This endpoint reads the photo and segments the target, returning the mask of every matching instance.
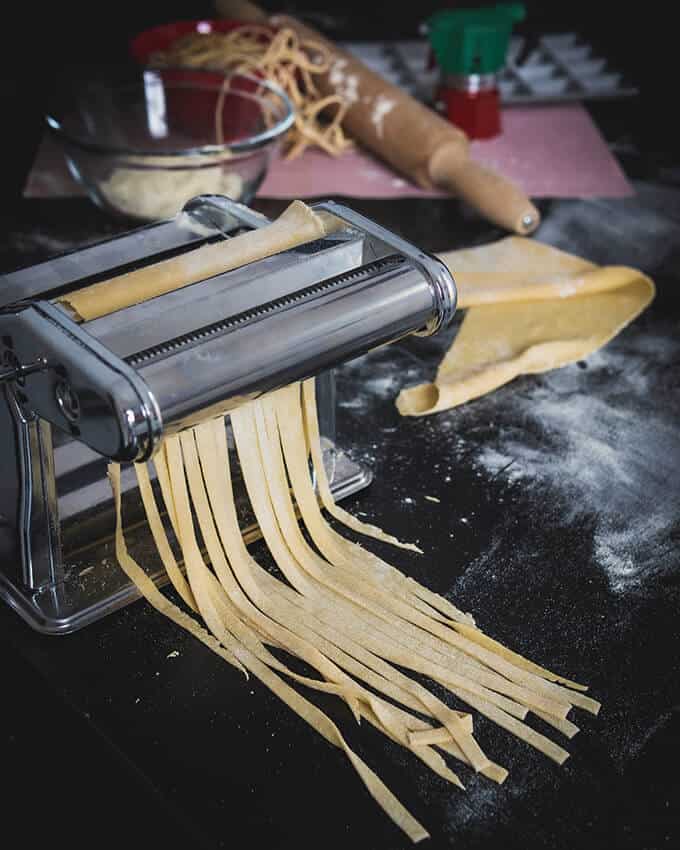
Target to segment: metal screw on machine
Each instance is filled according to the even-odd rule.
[[[30,364],[21,364],[14,353],[10,351],[5,351],[3,358],[4,371],[0,371],[0,385],[7,382],[16,381],[19,385],[23,385],[24,377],[35,372],[46,370],[48,364],[44,358],[39,358],[34,362]]]
[[[69,423],[74,423],[79,420],[81,411],[78,397],[76,393],[66,381],[59,381],[55,388],[55,397],[58,405],[62,413]]]

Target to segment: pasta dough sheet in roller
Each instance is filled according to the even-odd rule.
[[[239,267],[328,235],[342,226],[340,220],[325,212],[315,212],[300,201],[293,201],[274,223],[255,229],[230,239],[202,246],[175,257],[94,284],[66,295],[60,300],[74,312],[77,321],[88,321]]]
[[[313,382],[292,385],[234,411],[230,417],[237,448],[229,450],[224,417],[213,418],[165,440],[153,460],[161,492],[153,490],[146,466],[137,466],[141,497],[158,554],[182,603],[175,605],[154,584],[126,548],[121,512],[119,467],[109,468],[117,509],[116,552],[120,565],[150,603],[237,669],[260,680],[323,737],[343,753],[380,807],[415,842],[427,837],[427,831],[348,745],[339,729],[310,699],[316,691],[338,696],[359,722],[362,718],[453,785],[464,788],[448,757],[499,783],[505,781],[508,771],[486,754],[475,735],[473,710],[487,717],[560,765],[569,755],[562,746],[530,725],[532,713],[567,739],[579,730],[567,716],[574,707],[596,713],[600,706],[578,686],[513,653],[479,630],[470,616],[341,533],[324,518],[324,507],[353,532],[400,543],[373,526],[363,526],[333,504],[321,457]],[[263,540],[277,567],[275,573],[263,568],[242,540],[232,487],[231,466],[237,459]],[[303,660],[312,673],[299,675],[285,658]],[[320,504],[312,481],[319,483]],[[199,549],[198,532],[207,554]],[[275,657],[270,649],[285,650]]]
[[[523,374],[539,373],[580,360],[604,345],[645,309],[654,297],[654,283],[639,271],[625,267],[602,267],[539,242],[520,237],[509,237],[494,244],[440,255],[453,274],[459,290],[459,307],[467,309],[461,328],[439,367],[435,381],[404,389],[396,401],[401,415],[420,416],[451,408],[483,395]]]

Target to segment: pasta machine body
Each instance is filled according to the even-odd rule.
[[[36,629],[49,633],[71,632],[132,601],[139,595],[116,565],[113,550],[114,509],[106,472],[107,461],[133,462],[150,458],[163,437],[294,381],[316,377],[325,464],[336,500],[351,494],[370,483],[370,472],[351,462],[336,444],[333,366],[411,333],[430,334],[449,322],[455,310],[455,285],[445,266],[385,229],[341,205],[326,201],[313,207],[341,218],[344,226],[333,235],[217,275],[88,322],[77,323],[62,299],[74,290],[270,223],[266,217],[220,196],[202,196],[189,202],[177,217],[0,277],[0,432],[6,462],[0,492],[0,595]],[[143,562],[146,540],[151,574],[157,577],[132,470],[129,465],[123,467],[124,507],[131,544]],[[258,533],[248,520],[247,495],[236,487],[246,539]]]

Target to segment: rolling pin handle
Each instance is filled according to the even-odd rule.
[[[433,155],[429,163],[429,176],[434,184],[450,190],[473,207],[493,224],[520,235],[528,235],[536,229],[540,222],[540,214],[522,190],[513,182],[472,160],[461,162],[456,150],[450,146],[445,146]]]

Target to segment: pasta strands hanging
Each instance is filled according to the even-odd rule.
[[[357,722],[366,720],[394,745],[404,747],[441,778],[463,790],[463,783],[446,759],[453,758],[498,784],[504,782],[509,772],[486,754],[476,738],[472,710],[484,715],[560,765],[568,756],[567,751],[528,723],[532,713],[568,739],[579,729],[567,716],[576,707],[596,713],[600,706],[577,685],[523,658],[482,633],[470,616],[336,530],[324,518],[323,509],[354,532],[413,549],[372,526],[364,525],[335,505],[323,465],[312,381],[303,386],[296,384],[236,409],[230,416],[237,450],[229,450],[224,417],[213,418],[166,440],[153,459],[162,506],[146,466],[136,467],[140,491],[150,530],[169,578],[189,613],[169,601],[127,551],[123,532],[118,466],[109,467],[117,514],[116,553],[122,568],[153,606],[236,668],[257,678],[347,758],[378,805],[415,843],[428,834],[361,758],[350,749],[336,725],[297,688],[335,695],[345,703]],[[237,459],[257,522],[278,570],[273,573],[260,565],[242,539],[232,485],[231,466]],[[165,512],[182,555],[177,559],[161,517]],[[303,675],[291,669],[285,657],[304,662],[311,673]],[[308,463],[311,455],[320,504]],[[274,656],[270,648],[284,650],[284,656]],[[200,552],[198,532],[207,552]]]

